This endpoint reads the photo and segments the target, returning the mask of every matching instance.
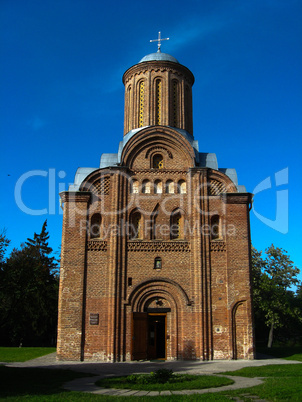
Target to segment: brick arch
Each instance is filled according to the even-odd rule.
[[[127,166],[131,169],[133,168],[134,162],[138,154],[142,153],[146,154],[150,148],[158,147],[163,148],[167,148],[172,154],[176,153],[181,155],[181,159],[188,168],[195,166],[195,153],[189,141],[176,130],[165,126],[155,126],[153,127],[149,127],[142,129],[132,137],[129,140],[124,147],[121,156],[121,165]],[[164,158],[171,159],[169,154],[163,153]]]
[[[225,193],[237,193],[237,189],[235,185],[231,179],[228,176],[221,172],[212,169],[208,177],[209,194],[212,195],[219,195]]]
[[[169,279],[161,278],[154,278],[147,281],[142,282],[135,287],[131,293],[128,298],[128,304],[131,305],[131,310],[137,312],[144,312],[144,307],[147,301],[157,296],[166,298],[174,307],[178,311],[179,309],[182,310],[191,305],[191,302],[187,294],[181,286],[175,282]]]
[[[240,300],[233,305],[232,312],[232,349],[233,359],[242,359],[247,357],[247,352],[245,347],[245,343],[247,339],[247,335],[248,327],[246,310],[247,308],[247,304],[246,300]]]

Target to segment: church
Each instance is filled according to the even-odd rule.
[[[60,280],[57,358],[63,360],[112,362],[156,359],[171,360],[254,359],[254,343],[250,272],[251,250],[249,215],[253,195],[238,183],[235,169],[218,167],[216,155],[200,148],[193,135],[192,89],[195,80],[192,72],[169,54],[161,52],[161,38],[159,33],[157,52],[149,54],[127,70],[122,77],[125,90],[124,133],[116,154],[102,153],[99,168],[78,168],[73,185],[60,194],[63,210],[63,223]]]

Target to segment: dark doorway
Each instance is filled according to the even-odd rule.
[[[166,359],[166,314],[148,314],[148,359]]]

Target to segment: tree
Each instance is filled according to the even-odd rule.
[[[0,287],[0,318],[1,342],[5,344],[14,345],[18,345],[21,343],[28,345],[44,345],[54,343],[56,330],[57,314],[58,281],[57,266],[55,258],[51,256],[53,250],[48,244],[49,235],[47,231],[47,221],[45,221],[40,234],[35,233],[33,239],[27,239],[26,243],[22,245],[20,250],[14,249],[5,264],[2,270],[2,279]]]
[[[269,348],[272,346],[275,329],[283,327],[285,323],[294,322],[298,323],[302,322],[301,310],[297,304],[294,292],[290,290],[291,287],[299,284],[297,276],[300,272],[298,268],[294,266],[288,255],[287,251],[280,248],[276,248],[272,245],[266,249],[266,258],[263,259],[260,252],[253,248],[252,255],[253,294],[256,326],[261,327],[264,323],[269,329],[268,341],[267,345]]]

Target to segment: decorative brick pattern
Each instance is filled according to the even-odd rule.
[[[226,250],[226,243],[222,241],[212,241],[211,244],[211,252],[225,252]]]
[[[225,184],[216,180],[212,180],[210,181],[209,192],[211,196],[214,196],[219,195],[227,192]]]
[[[87,250],[90,251],[107,251],[107,242],[105,241],[93,240],[91,240],[87,242]]]
[[[166,242],[158,241],[144,242],[146,241],[128,241],[127,247],[128,251],[133,252],[139,252],[137,251],[144,252],[190,252],[190,247],[189,242],[177,241]]]

